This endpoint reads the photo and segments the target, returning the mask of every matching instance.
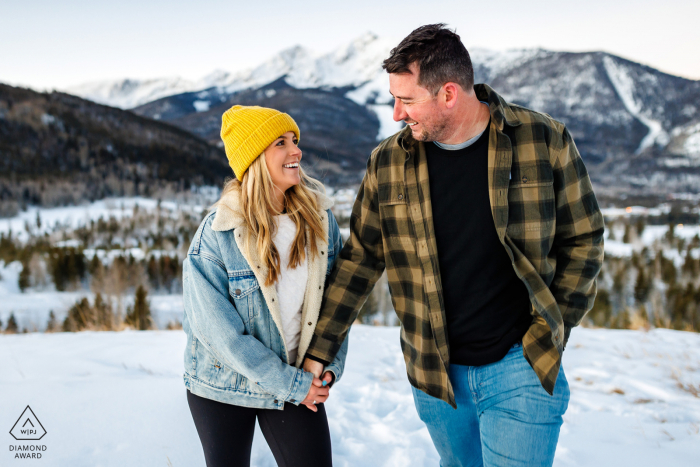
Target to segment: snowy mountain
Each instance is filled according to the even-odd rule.
[[[103,104],[124,109],[132,108],[157,99],[197,89],[196,83],[176,77],[144,80],[132,79],[127,79],[93,82],[65,88],[65,92],[75,95]]]
[[[136,107],[161,98],[187,92],[200,91],[215,87],[219,93],[228,94],[247,89],[257,88],[284,77],[288,84],[296,88],[349,87],[356,88],[384,74],[381,69],[381,63],[393,46],[393,41],[382,39],[371,33],[367,33],[331,53],[318,55],[303,47],[297,46],[284,50],[255,68],[234,73],[218,70],[196,81],[188,81],[175,77],[145,80],[126,79],[87,83],[66,88],[65,91],[103,104],[126,109]]]
[[[700,187],[700,82],[676,77],[604,52],[571,53],[532,49],[501,51],[475,49],[471,51],[476,81],[488,83],[509,101],[549,114],[569,127],[595,181],[602,191],[614,196],[632,193],[664,195],[670,192],[697,192]],[[297,94],[326,92],[354,102],[377,116],[373,138],[382,139],[402,127],[391,119],[391,97],[388,91],[388,76],[380,67],[396,42],[368,33],[327,54],[318,54],[298,45],[281,52],[255,68],[236,73],[218,71],[194,83],[174,79],[137,82],[128,80],[70,89],[80,95],[113,105],[145,104],[133,109],[144,116],[167,121],[217,142],[216,134],[197,125],[204,118],[185,118],[198,113],[211,113],[210,123],[215,121],[221,110],[235,103],[241,93],[265,88],[267,93],[259,93],[261,105],[267,102],[281,79],[285,85],[302,92]],[[311,109],[307,98],[303,107],[289,103],[287,110],[296,118],[302,113]],[[350,165],[362,164],[369,153],[357,152]]]

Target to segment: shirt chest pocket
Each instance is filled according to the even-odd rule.
[[[242,271],[233,271],[228,273],[229,277],[229,293],[239,314],[249,324],[252,319],[256,316],[258,312],[255,300],[255,292],[260,288],[257,280],[251,270],[244,270]]]
[[[415,254],[415,236],[411,219],[410,206],[408,202],[405,184],[403,182],[382,184],[378,186],[378,199],[381,227],[385,250],[385,259],[388,265],[404,265],[417,262],[417,258]],[[418,205],[414,204],[412,209],[418,209]]]
[[[508,234],[516,234],[526,231],[548,230],[552,225],[555,219],[555,198],[553,184],[553,171],[548,161],[534,161],[514,164],[511,171],[511,178],[508,191]]]

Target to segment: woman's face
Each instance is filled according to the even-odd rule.
[[[291,131],[282,135],[270,144],[264,151],[267,168],[271,176],[273,184],[284,192],[291,187],[300,183],[299,163],[302,157],[302,151],[297,147],[298,141],[295,134]]]

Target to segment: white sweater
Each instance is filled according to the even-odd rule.
[[[280,274],[275,284],[279,301],[284,337],[288,352],[290,364],[295,365],[301,332],[301,320],[302,308],[308,275],[308,251],[302,264],[293,269],[288,268],[291,248],[296,234],[296,226],[288,215],[284,214],[274,217],[277,221],[277,231],[272,239],[280,255]]]

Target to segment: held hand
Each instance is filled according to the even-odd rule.
[[[303,369],[313,374],[316,378],[320,378],[324,368],[323,364],[317,361],[306,358],[304,362]]]
[[[325,371],[321,380],[324,387],[329,387],[329,385],[333,382],[334,376],[333,378],[333,373],[329,371]]]
[[[326,401],[329,395],[329,389],[326,387],[324,387],[322,381],[318,378],[314,377],[309,392],[306,397],[301,403],[311,410],[315,412],[318,410],[314,403],[322,403]]]

